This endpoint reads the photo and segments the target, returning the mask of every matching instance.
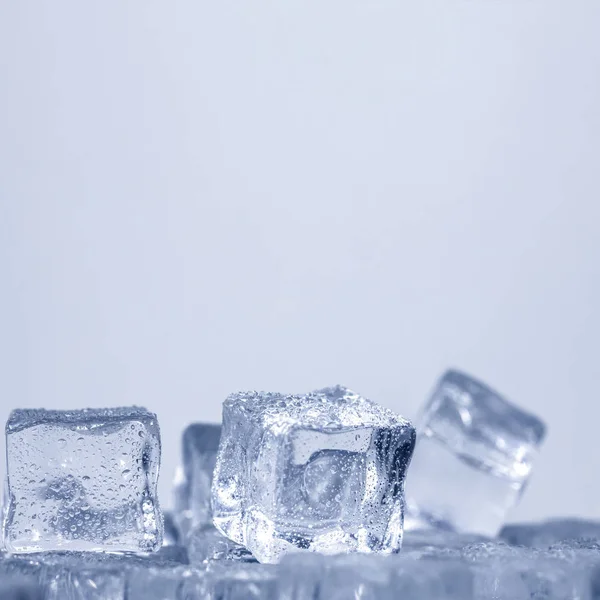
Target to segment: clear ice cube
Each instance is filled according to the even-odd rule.
[[[213,473],[215,466],[221,431],[221,426],[215,424],[195,423],[188,426],[184,432],[182,439],[182,466],[180,480],[176,482],[175,493],[175,512],[178,526],[183,535],[187,534],[191,529],[200,525],[212,522],[211,504],[211,490]]]
[[[186,539],[187,548],[190,562],[193,565],[205,565],[217,561],[257,562],[249,550],[226,537],[212,525],[201,525],[190,532]]]
[[[162,545],[163,523],[156,490],[160,461],[160,434],[156,416],[142,408],[132,407],[111,409],[64,411],[29,410],[13,410],[6,425],[7,475],[7,500],[3,523],[4,543],[9,551],[19,553],[58,550],[154,551]]]
[[[223,409],[223,429],[212,489],[213,520],[215,525],[230,539],[248,548],[260,562],[278,562],[285,553],[304,549],[325,553],[368,552],[392,553],[399,550],[402,540],[404,504],[404,478],[415,444],[415,431],[409,421],[343,387],[337,386],[301,396],[251,392],[234,394],[225,401]]]
[[[513,405],[485,385],[462,373],[450,370],[442,377],[418,422],[418,438],[406,486],[407,506],[406,530],[431,526],[495,537],[503,524],[508,510],[516,504],[531,472],[533,460],[545,435],[545,426],[541,420]]]

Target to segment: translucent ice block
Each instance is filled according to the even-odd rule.
[[[79,552],[46,552],[12,556],[0,561],[0,582],[7,576],[23,576],[36,583],[43,591],[43,600],[143,600],[150,600],[150,596],[136,596],[131,590],[138,590],[137,583],[148,579],[147,573],[170,574],[175,577],[177,573],[186,570],[181,558],[187,559],[187,555],[184,551],[182,556],[174,551],[175,547],[166,547],[155,553],[143,555],[136,555],[125,553]]]
[[[407,478],[407,529],[432,526],[494,537],[503,525],[508,510],[516,504],[531,472],[532,464],[545,434],[545,425],[536,417],[514,406],[488,387],[466,375],[455,371],[449,371],[442,377],[419,419],[417,443],[410,471]]]
[[[538,547],[546,547],[559,542],[581,538],[600,538],[600,522],[571,518],[569,519],[555,519],[539,523],[527,523],[506,525],[500,532],[500,538],[510,544],[515,545]]]
[[[225,401],[223,411],[223,429],[212,491],[214,524],[231,540],[246,546],[260,562],[277,562],[285,553],[302,549],[326,553],[369,552],[391,553],[399,550],[402,541],[404,504],[403,483],[414,445],[415,431],[409,421],[339,385],[303,396],[251,392],[234,394]]]
[[[392,598],[404,600],[472,600],[474,592],[474,575],[468,564],[456,558],[430,558],[426,560],[415,560],[407,559],[402,556],[393,564],[394,577]]]
[[[278,600],[342,600],[359,598],[363,600],[396,600],[393,577],[394,573],[389,562],[380,556],[356,554],[324,557],[316,554],[292,554],[285,557],[279,567]]]
[[[221,431],[221,425],[201,423],[196,423],[188,426],[184,432],[182,440],[182,465],[180,481],[176,481],[175,496],[175,511],[176,521],[181,532],[184,536],[193,528],[203,524],[212,523],[212,515],[210,506],[212,478],[215,466]]]
[[[242,600],[280,600],[276,590],[277,582],[277,572],[276,567],[269,565],[263,565],[256,563],[240,563],[232,562],[225,566],[221,564],[215,566],[206,573],[204,588],[201,594],[193,596],[194,600]]]
[[[161,546],[163,534],[163,523],[156,492],[160,460],[160,435],[156,416],[141,407],[67,411],[14,410],[6,424],[7,472],[7,502],[3,525],[4,542],[10,551],[20,553],[54,550],[154,551]]]

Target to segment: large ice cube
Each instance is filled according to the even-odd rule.
[[[142,408],[125,408],[69,411],[17,410],[11,414],[6,426],[7,466],[7,499],[2,534],[8,550],[18,553],[57,550],[153,551],[161,546],[163,534],[163,523],[156,492],[160,460],[160,434],[156,416]]]
[[[223,411],[223,429],[212,491],[214,524],[233,541],[246,546],[260,562],[277,562],[284,553],[303,549],[327,553],[354,552],[373,552],[390,553],[398,551],[402,542],[404,501],[403,494],[404,477],[414,448],[415,432],[409,421],[339,385],[303,396],[251,392],[234,394],[225,401]]]
[[[175,516],[180,531],[185,535],[194,527],[212,522],[212,517],[210,505],[212,480],[221,433],[221,426],[215,424],[195,423],[188,426],[184,432],[182,439],[182,459],[181,480],[176,482],[175,495]]]
[[[406,529],[435,526],[494,537],[503,525],[508,510],[516,504],[530,474],[533,460],[545,435],[545,425],[536,417],[514,406],[488,387],[466,375],[455,371],[449,371],[440,380],[431,398],[424,408],[417,427],[419,432],[412,465],[407,478],[407,510]]]

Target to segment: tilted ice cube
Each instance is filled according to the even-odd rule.
[[[216,424],[196,423],[187,427],[182,438],[182,458],[181,481],[176,482],[175,495],[175,508],[176,518],[180,530],[184,535],[196,526],[212,522],[211,504],[211,487],[221,432],[221,426]]]
[[[573,518],[569,519],[554,519],[539,523],[527,523],[506,525],[500,532],[500,538],[510,544],[537,547],[546,547],[559,542],[581,538],[600,538],[600,522]]]
[[[160,435],[156,416],[141,407],[111,409],[64,411],[14,410],[6,424],[7,472],[7,502],[3,526],[4,541],[8,550],[19,553],[53,550],[153,551],[161,546],[163,534],[163,523],[156,492],[160,460]]]
[[[277,562],[285,553],[302,549],[326,553],[365,552],[389,553],[398,551],[402,543],[404,499],[403,494],[404,478],[414,446],[415,432],[409,421],[339,385],[303,396],[251,392],[234,394],[225,401],[223,409],[223,428],[212,492],[214,524],[233,541],[246,546],[260,562]]]
[[[186,538],[186,542],[190,563],[194,565],[209,564],[218,561],[256,562],[256,560],[246,548],[234,542],[225,536],[212,525],[201,525],[190,532]]]
[[[407,478],[407,512],[406,529],[435,526],[494,537],[503,525],[508,510],[516,504],[531,471],[533,460],[545,435],[545,425],[536,417],[514,406],[488,387],[464,374],[450,370],[442,378],[422,413],[418,427],[419,433],[411,468]]]

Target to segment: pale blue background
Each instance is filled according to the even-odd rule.
[[[164,441],[163,501],[177,461],[180,430],[191,420],[219,420],[221,399],[238,388],[302,391],[340,382],[411,417],[439,374],[449,364],[467,369],[547,420],[551,432],[529,490],[513,518],[535,518],[555,514],[600,516],[599,390],[600,288],[600,2],[572,0],[447,0],[232,2],[169,1],[109,2],[0,0],[0,419],[16,406],[75,407],[137,403],[159,412]]]

